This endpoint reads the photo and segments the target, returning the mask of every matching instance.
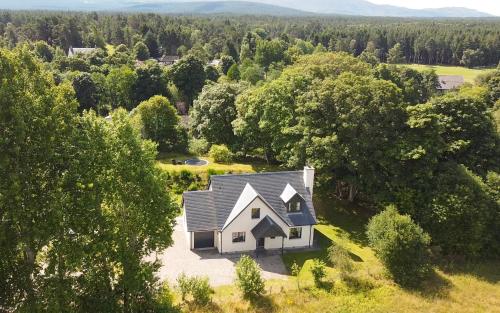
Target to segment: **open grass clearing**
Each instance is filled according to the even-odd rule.
[[[464,77],[465,82],[474,83],[475,78],[479,75],[489,71],[492,69],[486,68],[471,68],[456,66],[433,65],[411,64],[400,64],[403,66],[407,66],[411,68],[416,70],[421,71],[432,69],[436,72],[437,75],[460,75]]]
[[[211,169],[220,173],[248,173],[261,172],[278,171],[283,169],[277,165],[270,165],[262,161],[254,161],[256,160],[249,161],[235,162],[228,164],[217,163],[211,158],[207,156],[196,156],[188,154],[180,154],[170,153],[166,154],[161,154],[158,160],[158,166],[165,171],[173,172],[171,171],[179,172],[183,170],[187,170],[195,174],[204,175]],[[173,165],[171,160],[175,160],[183,162],[194,158],[198,158],[209,161],[207,165],[198,166],[182,164],[184,165]]]

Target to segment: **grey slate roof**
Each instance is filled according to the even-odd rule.
[[[211,190],[207,191],[200,191],[184,192],[183,199],[186,216],[187,230],[193,231],[221,230],[247,183],[249,183],[259,194],[281,217],[289,226],[303,226],[316,224],[316,217],[310,192],[305,188],[303,178],[303,171],[291,171],[287,172],[280,172],[232,175],[217,175],[211,177]],[[287,184],[291,185],[305,201],[301,212],[293,213],[287,213],[285,205],[280,196]]]
[[[449,90],[457,88],[464,84],[464,77],[459,75],[441,75],[437,77],[440,85],[438,88],[440,90]]]
[[[286,235],[280,226],[273,221],[267,214],[251,231],[255,238],[276,237],[287,237]]]

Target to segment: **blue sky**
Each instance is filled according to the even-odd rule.
[[[478,10],[483,12],[488,13],[495,15],[500,16],[500,0],[367,0],[374,3],[383,4],[387,4],[401,6],[418,9],[421,8],[428,8],[447,7],[451,6],[460,7],[465,7]]]

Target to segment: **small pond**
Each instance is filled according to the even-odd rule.
[[[189,159],[184,162],[186,165],[197,166],[203,166],[208,164],[209,162],[206,160],[195,158],[193,159]]]

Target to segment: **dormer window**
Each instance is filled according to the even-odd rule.
[[[288,204],[287,211],[290,213],[296,212],[300,212],[301,210],[301,204],[300,200],[295,200],[297,201],[290,201]]]

